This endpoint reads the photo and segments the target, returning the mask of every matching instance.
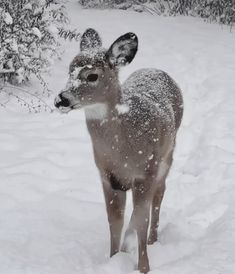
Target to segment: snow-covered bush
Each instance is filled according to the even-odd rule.
[[[143,11],[143,9],[141,6],[141,4],[146,3],[149,1],[147,0],[78,0],[81,5],[87,8],[114,8],[123,9],[136,8],[140,9],[137,11]]]
[[[178,14],[183,15],[187,15],[198,16],[211,22],[213,21],[225,24],[232,26],[235,22],[235,0],[126,0],[128,1],[120,0],[78,0],[80,4],[87,8],[91,7],[106,8],[133,9],[140,12],[147,11],[153,14],[161,15],[162,14],[173,16]]]
[[[173,15],[181,14],[184,15],[188,15],[199,16],[209,21],[213,21],[225,24],[232,25],[235,21],[235,0],[171,0],[167,1],[167,6],[164,0],[162,0],[161,3],[164,3],[164,11],[165,11]]]
[[[207,19],[211,21],[215,21],[223,24],[227,24],[232,26],[235,22],[235,0],[201,0],[199,5],[195,5],[194,9],[195,13],[201,16],[202,17]]]
[[[68,20],[63,1],[57,0],[1,0],[0,3],[0,80],[4,80],[11,83],[21,83],[29,79],[30,74],[34,74],[41,80],[41,72],[46,71],[49,67],[52,60],[58,53],[58,48],[59,44],[58,39],[58,35],[63,29]]]

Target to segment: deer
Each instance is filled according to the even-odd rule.
[[[132,62],[138,49],[138,36],[131,32],[124,34],[114,41],[108,50],[102,47],[102,40],[96,30],[89,28],[82,34],[80,42],[80,52],[72,61],[69,67],[69,78],[65,88],[55,98],[55,105],[63,114],[75,109],[84,109],[87,128],[90,135],[93,148],[94,159],[100,174],[105,201],[110,233],[110,257],[121,251],[128,251],[128,241],[134,236],[138,243],[138,270],[142,273],[148,273],[150,269],[146,245],[155,243],[158,239],[158,230],[160,209],[165,190],[165,181],[172,164],[177,132],[181,123],[183,112],[183,100],[181,91],[177,84],[166,72],[153,68],[145,68],[134,71],[122,85],[119,81],[119,69]],[[133,211],[121,245],[122,232],[126,200],[126,193],[130,189],[132,193]]]

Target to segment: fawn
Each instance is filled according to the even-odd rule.
[[[95,162],[99,170],[103,188],[110,230],[111,247],[110,256],[112,256],[120,250],[126,251],[128,247],[128,238],[137,232],[138,246],[138,270],[144,274],[150,270],[147,252],[147,244],[153,244],[157,239],[157,232],[160,208],[165,189],[165,181],[172,163],[172,157],[175,145],[176,134],[181,122],[183,111],[183,101],[180,89],[171,77],[165,72],[155,69],[142,69],[135,71],[121,86],[118,79],[118,70],[132,61],[138,49],[138,37],[133,33],[127,33],[117,39],[108,50],[104,49],[99,35],[95,30],[90,28],[85,31],[81,38],[80,47],[80,53],[75,57],[70,65],[68,82],[66,88],[55,98],[55,106],[63,112],[83,108],[85,112],[87,127],[90,134],[93,146]],[[124,237],[124,243],[120,249],[120,243],[126,199],[126,193],[128,189],[132,189],[133,201],[133,210],[130,222]]]

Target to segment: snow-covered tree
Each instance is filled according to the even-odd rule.
[[[58,53],[58,48],[59,44],[58,40],[58,36],[63,29],[68,20],[65,8],[63,1],[55,0],[1,0],[0,5],[0,78],[11,83],[21,83],[29,79],[30,74],[34,74],[40,78],[41,76],[41,72],[48,69],[52,60]]]

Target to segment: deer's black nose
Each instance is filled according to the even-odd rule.
[[[60,94],[55,98],[55,100],[54,104],[56,108],[65,107],[69,107],[70,105],[70,101],[66,98],[62,96],[64,95]]]

